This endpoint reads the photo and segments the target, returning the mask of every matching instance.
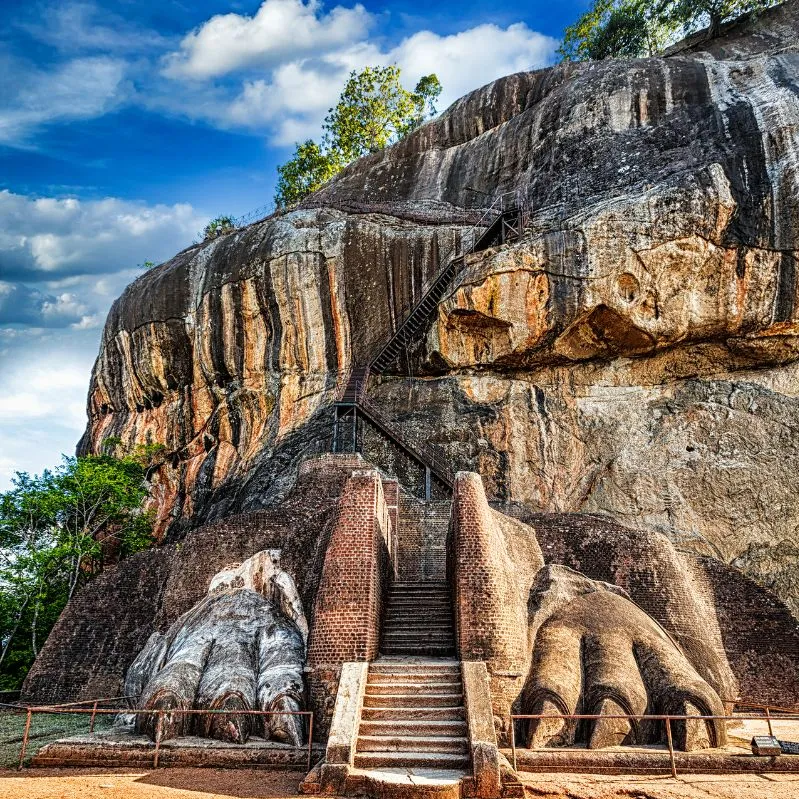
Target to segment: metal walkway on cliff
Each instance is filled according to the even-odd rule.
[[[424,470],[425,480],[425,497],[431,498],[433,479],[450,491],[454,484],[454,477],[443,451],[431,444],[421,444],[409,441],[398,426],[388,421],[367,398],[369,376],[382,374],[410,347],[427,328],[429,320],[454,279],[462,271],[466,255],[516,240],[522,235],[526,222],[526,212],[514,199],[508,202],[510,195],[504,194],[498,197],[469,231],[462,241],[462,251],[449,260],[423,287],[420,298],[411,308],[388,340],[367,364],[354,367],[335,407],[332,451],[337,452],[358,452],[361,448],[358,432],[359,418],[364,421]]]

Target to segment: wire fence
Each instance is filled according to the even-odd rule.
[[[133,716],[145,715],[152,719],[155,739],[152,754],[152,767],[157,768],[160,760],[165,724],[172,724],[184,717],[243,716],[260,718],[271,717],[300,717],[306,720],[307,745],[295,748],[305,753],[308,771],[313,766],[313,713],[309,711],[265,710],[204,710],[190,709],[158,710],[131,708],[132,697],[115,697],[59,705],[28,707],[0,703],[0,767],[23,769],[48,744],[69,737],[111,731],[120,715]]]

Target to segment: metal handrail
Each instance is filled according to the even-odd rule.
[[[663,714],[571,714],[548,713],[544,714],[510,714],[510,721],[512,760],[513,770],[517,771],[517,764],[515,732],[515,721],[524,719],[531,720],[555,719],[568,720],[596,720],[600,719],[613,720],[644,721],[665,721],[668,749],[672,776],[676,779],[677,773],[671,727],[671,721],[694,721],[701,720],[710,721],[714,720],[723,721],[744,721],[753,720],[760,721],[769,717],[740,714],[734,715],[685,715]],[[799,713],[782,715],[781,720],[786,721],[799,721]],[[771,736],[772,732],[771,724],[769,719],[768,729]]]
[[[376,407],[364,397],[358,403],[369,415],[374,417],[382,426],[386,427],[403,447],[447,482],[451,485],[454,481],[454,476],[449,468],[447,460],[443,452],[431,444],[421,444],[414,442],[409,442],[393,424],[384,418]]]
[[[191,709],[174,708],[170,710],[154,709],[124,709],[125,715],[157,715],[156,726],[155,747],[153,759],[153,768],[158,768],[164,716],[181,715],[228,715],[281,716],[305,716],[309,718],[307,766],[309,772],[312,765],[313,711],[263,710]],[[32,717],[33,713],[62,714],[91,714],[90,731],[93,731],[94,721],[97,715],[116,715],[122,712],[118,709],[96,708],[98,702],[108,700],[87,700],[85,703],[94,702],[94,708],[84,708],[61,706],[43,706],[26,708],[27,714],[17,770],[22,770],[28,743]]]
[[[394,432],[393,428],[367,400],[368,382],[372,366],[378,362],[403,332],[411,325],[418,310],[429,298],[435,286],[452,266],[474,250],[479,240],[477,232],[489,228],[511,208],[523,210],[515,191],[508,191],[497,195],[489,206],[460,240],[461,250],[446,261],[422,286],[419,299],[411,306],[402,322],[364,367],[352,367],[343,389],[339,394],[338,403],[345,405],[360,406],[389,430],[398,443],[425,466],[431,469],[450,486],[454,484],[454,477],[443,452],[439,453],[427,446],[407,443],[400,431]],[[363,372],[363,376],[355,379],[358,372]],[[490,218],[490,224],[484,224]]]

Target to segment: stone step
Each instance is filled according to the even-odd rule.
[[[440,636],[449,637],[453,636],[453,629],[451,624],[446,626],[434,627],[429,629],[420,627],[395,627],[389,630],[383,630],[383,636],[389,638],[422,637]]]
[[[370,694],[367,689],[363,702],[363,707],[390,707],[411,708],[422,707],[456,707],[463,704],[463,692],[453,693],[416,695],[418,694]]]
[[[469,765],[469,755],[441,753],[403,752],[396,752],[364,753],[355,755],[354,764],[356,768],[373,769],[384,767],[391,768],[421,768],[462,769]]]
[[[454,637],[452,633],[447,634],[437,633],[427,633],[422,630],[417,633],[389,633],[384,635],[382,641],[383,645],[401,645],[405,646],[418,645],[454,646]]]
[[[433,615],[450,617],[452,608],[448,605],[439,607],[421,606],[415,604],[408,607],[388,607],[386,610],[386,617],[393,616],[397,616],[413,618],[424,618]]]
[[[366,692],[373,695],[385,694],[389,695],[414,694],[446,694],[453,693],[462,694],[462,685],[460,681],[446,682],[428,682],[424,683],[414,682],[373,682],[369,680],[367,684]]]
[[[413,661],[398,661],[378,660],[369,664],[369,674],[444,674],[444,673],[461,675],[461,667],[459,661],[448,659],[420,659]]]
[[[383,635],[395,636],[410,635],[453,635],[453,626],[450,622],[449,624],[434,624],[422,626],[394,624],[394,625],[386,625],[383,630]]]
[[[385,620],[383,626],[384,630],[387,626],[400,627],[407,626],[414,627],[421,626],[433,628],[438,628],[442,627],[449,628],[453,628],[453,622],[450,616],[442,616],[433,618],[429,617],[410,618],[402,617],[393,617],[389,615]]]
[[[413,736],[426,737],[432,736],[439,737],[465,737],[467,733],[467,726],[465,721],[429,720],[402,720],[392,719],[371,721],[362,720],[359,729],[360,734],[372,736],[397,735],[409,737]]]
[[[396,580],[391,583],[390,589],[395,590],[402,590],[431,589],[448,591],[449,587],[446,583],[438,581],[408,581]]]
[[[357,741],[356,752],[432,752],[462,754],[468,754],[468,739],[464,737],[432,736],[372,735],[360,734]]]
[[[455,646],[440,646],[424,645],[415,646],[393,645],[389,644],[381,647],[381,655],[388,656],[419,656],[442,657],[449,657],[455,655]]]
[[[461,685],[461,676],[459,672],[417,672],[413,671],[403,672],[374,672],[369,671],[367,684],[368,686],[388,684],[398,685],[405,684],[418,684],[422,683],[429,684],[454,684]]]
[[[373,707],[363,706],[361,720],[368,721],[389,721],[393,722],[412,721],[465,721],[465,707],[393,707],[377,706]]]

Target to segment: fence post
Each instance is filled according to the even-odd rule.
[[[309,716],[308,751],[308,760],[307,769],[310,773],[312,762],[312,752],[313,730],[313,713],[311,712]]]
[[[673,745],[671,725],[671,718],[666,716],[666,725],[667,739],[669,751],[671,767],[672,777],[676,779],[677,775],[674,752]]]
[[[94,729],[95,721],[97,706],[97,701],[95,701],[93,705],[92,713],[90,723],[89,734],[93,733]]]
[[[516,745],[515,738],[515,720],[511,714],[510,721],[511,742],[512,754],[512,763],[514,772],[517,771]]]
[[[154,769],[158,768],[160,751],[160,746],[162,734],[162,727],[163,711],[159,710],[157,715],[155,739],[155,747],[153,765]]]
[[[22,770],[28,741],[32,715],[32,711],[29,707],[27,711],[26,721],[19,759],[18,770]]]

